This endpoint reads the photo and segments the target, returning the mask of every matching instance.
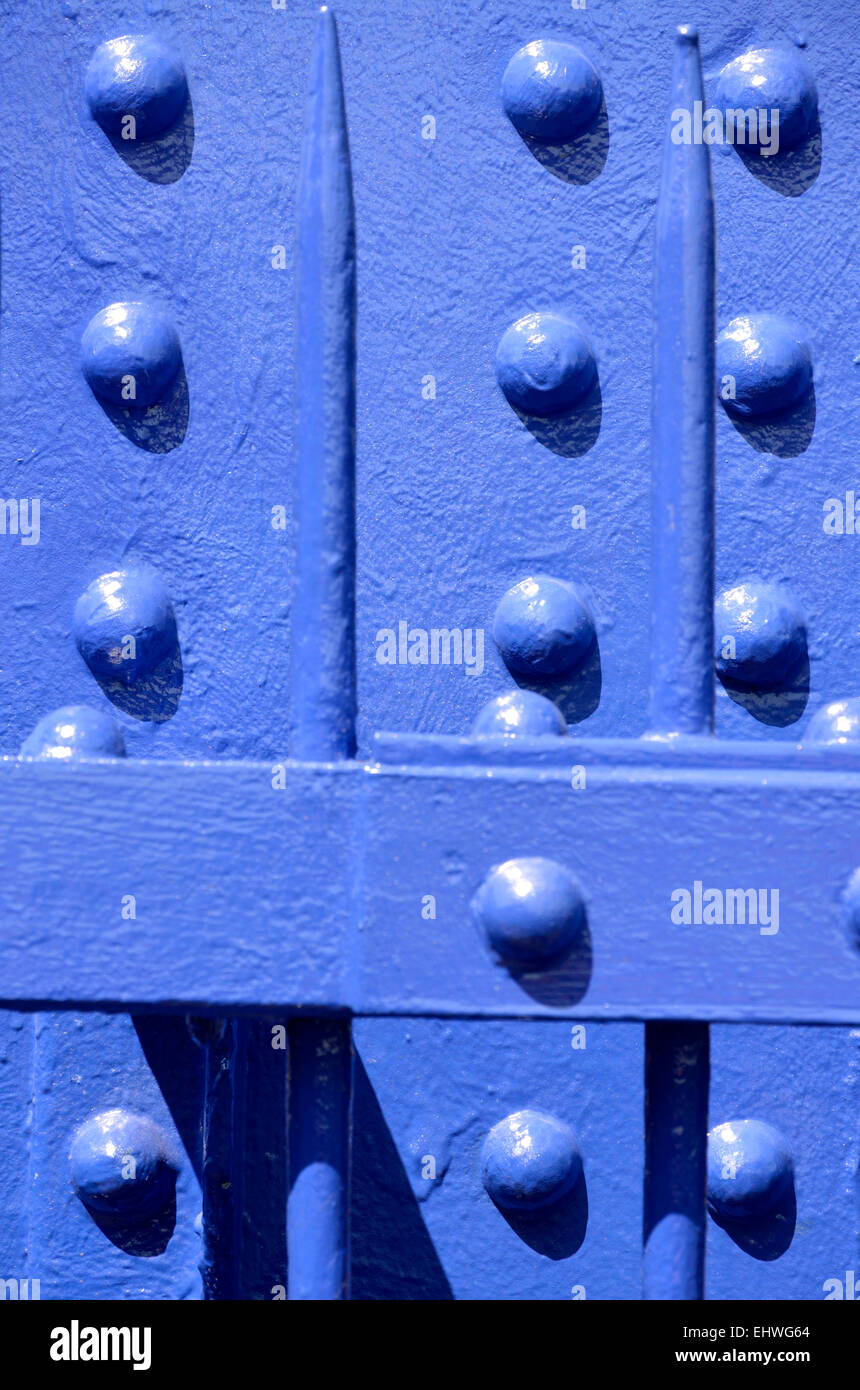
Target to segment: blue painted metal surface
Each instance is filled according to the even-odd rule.
[[[0,814],[9,867],[0,886],[0,1277],[40,1280],[41,1297],[298,1297],[303,1263],[312,1284],[342,1290],[348,1240],[351,1298],[635,1298],[641,1291],[645,1089],[661,1103],[672,1061],[655,1047],[656,1028],[688,1042],[711,1019],[711,1126],[746,1117],[776,1127],[793,1160],[795,1213],[707,1225],[708,1298],[835,1297],[857,1266],[857,1022],[860,974],[850,901],[860,769],[848,744],[810,747],[815,710],[854,696],[854,222],[843,170],[852,160],[857,21],[828,1],[804,18],[803,35],[769,7],[593,6],[552,12],[511,1],[441,10],[343,0],[338,8],[357,222],[357,768],[326,762],[352,753],[347,486],[327,497],[335,523],[328,600],[316,586],[321,550],[292,556],[294,474],[310,478],[314,432],[294,426],[292,357],[326,428],[326,403],[351,390],[321,383],[312,329],[299,315],[308,267],[293,234],[315,3],[200,16],[174,6],[3,5],[6,45],[0,108],[18,135],[3,153],[2,419],[6,441]],[[737,681],[726,669],[715,687],[718,738],[638,743],[649,718],[649,416],[655,202],[675,24],[695,20],[702,36],[705,100],[719,104],[728,64],[753,50],[780,50],[764,61],[769,101],[780,109],[783,153],[712,147],[719,239],[718,326],[773,314],[809,352],[775,350],[717,406],[716,577],[720,593],[752,578],[791,595],[807,653],[776,685]],[[469,921],[469,904],[494,863],[545,855],[582,886],[590,953],[574,948],[567,974],[511,969]],[[80,1198],[69,1165],[75,1134],[118,1110],[156,1128],[177,1164],[176,1209],[118,1229]],[[480,1152],[494,1126],[520,1111],[545,1112],[574,1132],[582,1177],[546,1209],[512,1212],[492,1203]],[[561,674],[522,671],[491,637],[498,600],[526,575],[574,585],[594,620],[589,652]],[[542,314],[576,322],[599,372],[553,416],[507,400],[496,378],[495,347],[510,324]],[[144,303],[182,346],[151,403],[122,397],[122,379],[165,359],[148,349],[119,374],[119,401],[91,391],[80,369],[80,336],[105,305]],[[178,642],[139,669],[108,670],[118,640],[153,630],[135,599],[126,633],[75,607],[104,577],[149,568],[172,611]],[[692,1084],[690,1143],[660,1148],[678,1109],[650,1105],[648,1157],[664,1155],[661,1177],[646,1186],[646,1237],[663,1195],[697,1197],[702,1085]],[[328,1081],[291,1019],[301,1007],[348,1040],[352,1010],[355,1091],[342,1071],[333,1079],[335,1130],[315,1132]],[[574,737],[522,717],[526,735],[460,738],[500,692],[551,695]],[[504,78],[513,55],[543,38],[586,55],[574,87],[546,95]],[[332,1219],[286,1275],[287,1152],[335,1187],[309,1183],[308,1224],[333,1194]],[[138,86],[115,99],[115,74],[87,83],[98,45],[131,32],[145,36]],[[700,1223],[652,1265],[659,1297],[699,1283]],[[710,606],[699,601],[694,682],[700,731],[711,678]],[[60,758],[18,764],[20,746],[50,712],[87,705],[97,715],[65,715],[38,742]],[[726,890],[763,889],[764,920],[728,924]],[[850,738],[856,718],[846,705],[818,718],[818,736]],[[317,722],[300,767],[285,758],[290,732]],[[284,1061],[293,1032],[293,1134],[287,1141]],[[353,1194],[344,1204],[345,1148],[351,1142]]]
[[[356,307],[354,210],[346,117],[336,25],[330,9],[322,8],[313,53],[299,194],[296,418],[297,550],[293,612],[293,756],[318,760],[350,759],[355,751],[355,319]],[[349,1166],[352,1080],[352,1041],[349,1021],[302,1018],[289,1026],[289,1192],[287,1209],[288,1297],[292,1300],[342,1300],[348,1293]]]

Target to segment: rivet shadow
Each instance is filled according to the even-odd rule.
[[[726,1232],[735,1244],[746,1253],[763,1262],[771,1262],[781,1257],[788,1249],[792,1242],[796,1225],[797,1208],[794,1182],[774,1209],[761,1217],[739,1221],[720,1216],[711,1209],[710,1214],[715,1223]]]
[[[787,727],[798,721],[804,713],[808,704],[810,685],[810,667],[808,653],[805,649],[803,656],[779,686],[768,689],[757,689],[735,682],[717,671],[718,678],[729,697],[760,722],[771,727]]]
[[[138,447],[154,454],[168,453],[183,443],[187,430],[190,407],[188,385],[183,364],[181,360],[176,376],[164,396],[149,407],[116,406],[96,396],[98,403],[115,428]]]
[[[598,177],[605,166],[609,147],[609,126],[605,99],[589,125],[569,142],[561,145],[548,144],[521,134],[520,138],[533,156],[555,177],[565,182],[580,185],[588,184]]]
[[[816,418],[816,401],[814,383],[802,400],[789,410],[762,417],[743,417],[732,410],[729,402],[722,402],[726,414],[735,428],[757,452],[771,454],[781,458],[792,458],[801,455],[808,449],[813,437]]]
[[[530,1211],[517,1212],[505,1209],[494,1203],[496,1209],[520,1239],[538,1253],[556,1261],[567,1258],[580,1248],[585,1238],[589,1211],[586,1179],[583,1173],[571,1191],[548,1207]]]
[[[799,197],[808,190],[817,179],[820,172],[822,156],[822,140],[820,122],[815,125],[803,143],[796,147],[765,157],[744,147],[734,144],[733,148],[749,172],[766,186],[784,197]]]
[[[138,175],[153,184],[166,185],[176,182],[183,176],[190,164],[193,152],[195,131],[193,107],[190,94],[183,110],[171,128],[149,139],[128,140],[102,132],[120,158]]]
[[[600,432],[602,420],[602,395],[598,380],[587,395],[570,410],[551,416],[540,416],[529,415],[515,409],[515,413],[538,442],[556,454],[568,458],[580,457],[588,453],[596,442]]]

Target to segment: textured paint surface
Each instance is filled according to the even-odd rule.
[[[475,762],[444,767],[282,765],[286,786],[276,791],[268,764],[163,765],[119,760],[59,767],[55,761],[0,762],[0,827],[12,871],[0,884],[0,999],[267,1011],[305,1007],[390,1013],[752,1020],[856,1023],[860,1014],[860,956],[845,939],[841,894],[857,863],[856,823],[860,805],[856,752],[838,746],[757,762],[756,745],[747,745],[716,766],[685,759],[681,746],[579,744],[588,785],[575,792],[564,739],[504,740],[509,767],[500,766],[497,740],[477,739],[468,747]],[[492,867],[515,857],[551,857],[575,876],[585,900],[588,926],[561,970],[547,970],[540,980],[517,980],[497,966],[469,921],[469,903]],[[125,888],[137,892],[137,919],[124,916]],[[123,844],[121,876],[102,846]],[[32,918],[34,893],[39,901],[37,953]],[[70,923],[75,923],[75,952],[66,949]],[[446,746],[433,740],[430,747],[438,760]]]
[[[352,1244],[353,1298],[564,1300],[638,1298],[640,1293],[643,1135],[642,1092],[642,1029],[635,1025],[586,1024],[583,1030],[564,1023],[477,1025],[461,1020],[361,1020],[354,1025],[357,1053]],[[490,1128],[515,1111],[529,1108],[550,1114],[574,1130],[584,1169],[569,1198],[543,1211],[515,1213],[497,1208],[483,1186],[481,1150]],[[611,1091],[605,1091],[600,1077],[613,1075]]]
[[[718,219],[718,323],[751,306],[792,316],[808,335],[815,365],[815,398],[801,421],[750,428],[718,411],[717,582],[725,588],[751,569],[792,588],[809,628],[809,689],[799,708],[741,699],[717,686],[717,734],[793,744],[818,706],[854,694],[860,592],[853,526],[824,531],[823,504],[856,488],[857,223],[847,171],[854,166],[858,18],[829,0],[802,13],[740,4],[566,7],[499,1],[439,7],[342,0],[338,7],[358,216],[358,645],[360,747],[375,728],[464,733],[485,701],[514,685],[489,637],[497,598],[526,573],[543,571],[586,584],[595,604],[603,683],[578,734],[639,735],[647,725],[649,593],[649,435],[653,221],[674,23],[696,19],[702,35],[707,101],[725,64],[752,48],[799,38],[818,82],[822,132],[787,162],[712,150]],[[120,717],[131,758],[281,757],[289,724],[295,181],[315,4],[230,10],[8,1],[0,108],[16,138],[3,151],[2,495],[42,499],[40,544],[3,536],[2,748],[12,755],[45,713],[98,695],[72,640],[73,605],[92,577],[143,559],[159,570],[175,603],[187,690],[171,720]],[[353,1296],[504,1297],[637,1296],[641,1250],[641,1028],[601,1024],[595,1051],[570,1051],[570,1024],[362,1020],[360,1046],[377,1092],[360,1092]],[[38,1024],[39,1093],[32,1097],[33,1019],[2,1014],[2,1275],[28,1271],[54,1293],[196,1297],[200,1290],[192,1169],[181,1176],[177,1226],[166,1252],[146,1259],[114,1247],[92,1224],[68,1184],[68,1128],[115,1103],[170,1121],[129,1019],[67,1014]],[[756,1259],[710,1222],[708,1296],[822,1298],[824,1281],[857,1268],[857,1043],[844,1030],[755,1028],[713,1027],[712,1110],[771,1119],[789,1138],[797,1167],[798,1225],[792,1245],[774,1259]],[[503,1115],[528,1105],[566,1114],[582,1144],[591,1206],[585,1243],[560,1261],[540,1253],[504,1223],[479,1184],[480,1137]],[[600,364],[602,415],[596,439],[541,437],[513,413],[495,384],[494,349],[505,328],[541,303],[586,324]],[[189,417],[114,428],[77,367],[81,331],[107,302],[156,300],[181,331]],[[184,59],[192,101],[168,138],[134,152],[112,143],[88,115],[82,76],[98,43],[127,31],[158,32]],[[511,54],[542,31],[581,44],[602,76],[606,113],[567,156],[527,147],[503,112],[498,86]],[[836,894],[856,866],[850,799],[827,787],[792,813],[797,832],[822,818],[791,871],[815,896],[786,968],[807,988],[809,950],[820,949],[823,978],[848,968]],[[403,620],[414,626],[487,629],[485,668],[379,663],[376,633]],[[178,1019],[161,1021],[148,1053],[193,1163],[199,1141],[200,1052],[185,1058]],[[449,956],[458,938],[442,917],[424,921],[414,897],[462,879],[463,831],[451,826],[414,871],[396,918]],[[284,1094],[264,1024],[246,1153],[258,1185],[284,1209],[267,1131]],[[262,1199],[249,1213],[242,1288],[260,1298],[285,1281],[275,1216]],[[443,1176],[411,1183],[414,1147],[439,1114]],[[47,901],[41,858],[24,861],[29,947]],[[282,851],[275,836],[263,844],[255,894],[263,912],[290,899],[266,874]],[[187,913],[198,951],[218,889],[212,860]],[[112,903],[138,886],[117,858],[97,872]],[[577,835],[558,831],[502,851],[565,854]],[[674,831],[683,843],[706,798],[692,787]],[[600,825],[626,839],[628,788]],[[727,790],[711,832],[720,837],[734,819]],[[761,811],[749,834],[770,847],[774,832]],[[619,905],[618,957],[636,892]],[[241,836],[245,816],[222,802],[223,822]],[[725,964],[747,974],[747,957],[726,946]],[[154,842],[171,802],[152,805]],[[672,979],[668,926],[661,978]]]

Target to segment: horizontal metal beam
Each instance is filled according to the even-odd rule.
[[[65,765],[0,759],[0,1001],[8,1007],[356,1014],[845,1023],[860,1022],[860,954],[845,931],[839,895],[860,861],[860,758],[848,749],[804,749],[707,741],[473,740],[387,736],[377,740],[378,759],[367,764],[83,762]],[[551,857],[575,874],[586,900],[588,935],[565,965],[533,975],[511,974],[493,955],[469,915],[470,900],[493,864],[521,855]],[[754,891],[764,920],[725,923],[730,890]]]

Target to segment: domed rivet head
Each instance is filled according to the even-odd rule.
[[[493,868],[473,897],[471,907],[473,918],[492,948],[507,965],[540,968],[559,963],[569,954],[579,939],[585,924],[585,908],[582,892],[576,879],[565,867],[552,859],[540,857],[523,857],[509,860]]]
[[[860,742],[860,696],[834,701],[816,712],[809,725],[804,742],[823,744],[854,744]]]
[[[562,713],[552,701],[536,692],[518,689],[498,696],[489,701],[476,716],[471,729],[471,734],[476,737],[553,736],[567,736],[568,730]]]
[[[120,1217],[144,1217],[164,1209],[173,1194],[177,1170],[164,1133],[151,1119],[119,1109],[114,1109],[99,1114],[82,1126],[73,1139],[70,1155],[71,1178],[77,1194],[90,1211],[97,1215]]]
[[[510,669],[524,676],[536,678],[550,678],[563,675],[581,665],[595,641],[595,625],[591,609],[584,595],[576,585],[544,575],[535,575],[524,579],[512,587],[500,600],[495,614],[493,636],[503,660]]]
[[[112,717],[104,711],[79,705],[64,707],[44,717],[24,742],[21,749],[21,757],[45,760],[64,761],[123,757],[126,751],[122,733]]]
[[[766,416],[790,409],[806,395],[812,382],[812,364],[810,350],[798,327],[778,315],[764,313],[734,317],[720,333],[717,340],[717,368],[719,396],[726,408],[743,417]]]
[[[95,51],[86,72],[85,93],[92,115],[107,133],[130,140],[152,138],[168,128],[176,120],[187,100],[187,80],[182,60],[168,45],[149,35],[127,35],[102,43]]]
[[[481,1157],[483,1184],[491,1199],[501,1208],[513,1211],[533,1210],[550,1206],[572,1190],[582,1173],[582,1159],[575,1136],[568,1125],[543,1112],[525,1109],[511,1114],[491,1128],[484,1141]]]
[[[814,78],[807,62],[795,49],[759,48],[748,51],[725,66],[719,74],[715,96],[716,103],[725,116],[728,111],[746,113],[750,108],[757,111],[756,126],[752,131],[748,123],[734,127],[734,143],[764,155],[772,156],[800,145],[812,132],[817,122],[818,98]]]
[[[542,312],[527,314],[506,329],[498,344],[496,354],[496,374],[498,383],[510,404],[521,414],[548,417],[570,410],[588,394],[598,380],[596,362],[590,343],[574,321],[558,314]]]
[[[858,868],[851,877],[844,891],[842,898],[843,917],[849,942],[855,949],[860,950],[860,868]]]
[[[157,665],[174,651],[177,638],[175,618],[169,596],[158,574],[147,566],[141,566],[105,574],[92,581],[77,602],[74,615],[74,635],[78,650],[97,680],[119,680],[128,685],[150,674]]]
[[[507,115],[521,135],[544,143],[561,144],[568,142],[589,124],[600,108],[603,94],[601,81],[592,64],[578,48],[566,41],[538,40],[525,44],[510,60],[501,79],[501,99]]]
[[[755,579],[751,579],[722,591],[716,599],[714,621],[715,663],[721,676],[753,688],[767,688],[779,685],[800,662],[806,651],[806,627],[802,616],[791,595],[780,586]]]
[[[765,1216],[786,1196],[793,1182],[793,1163],[790,1151],[782,1135],[770,1124],[752,1118],[717,1125],[708,1135],[708,1203],[714,1214],[728,1219],[745,1220]]]
[[[113,405],[132,408],[150,406],[162,396],[177,374],[181,360],[180,342],[175,328],[163,314],[149,305],[138,302],[117,302],[107,306],[94,315],[84,331],[81,341],[81,369],[94,394]]]

